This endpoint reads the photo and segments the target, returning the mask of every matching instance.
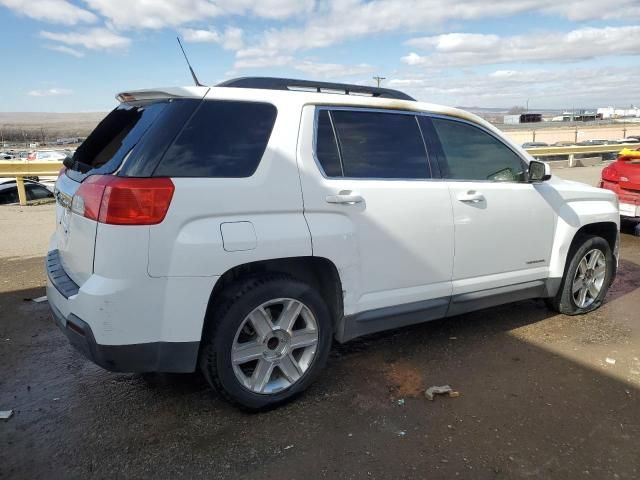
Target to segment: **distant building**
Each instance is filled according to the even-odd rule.
[[[597,109],[598,114],[601,114],[603,118],[607,119],[614,118],[640,117],[640,108],[634,107],[627,109],[622,109],[611,107],[606,107],[602,108]]]
[[[603,119],[603,115],[601,113],[597,112],[582,110],[577,110],[572,112],[563,112],[562,115],[553,117],[550,121],[557,122],[585,122],[601,120]]]
[[[531,123],[542,122],[542,114],[534,113],[522,113],[524,114],[508,115],[503,116],[503,124],[512,124]]]

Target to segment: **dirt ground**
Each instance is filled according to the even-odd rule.
[[[44,255],[49,233],[53,228],[53,207],[49,205],[32,207],[0,207],[0,410],[15,409],[13,418],[0,422],[0,478],[214,478],[273,479],[344,478],[462,478],[485,479],[528,478],[576,478],[637,479],[640,473],[640,239],[623,232],[619,275],[602,309],[582,317],[569,317],[549,312],[541,301],[526,301],[364,338],[333,349],[326,371],[302,397],[279,409],[260,414],[246,414],[231,406],[208,387],[199,374],[175,375],[116,374],[103,371],[72,349],[50,319],[47,304],[28,301],[45,293]],[[461,393],[458,398],[439,397],[429,402],[422,393],[428,386],[448,384]]]

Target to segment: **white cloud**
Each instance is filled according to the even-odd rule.
[[[313,77],[336,78],[345,77],[370,73],[373,71],[373,67],[367,64],[347,65],[328,63],[316,63],[309,61],[305,61],[293,65],[293,68],[308,74]]]
[[[578,29],[565,33],[535,33],[501,38],[495,35],[455,33],[411,39],[405,44],[431,51],[428,55],[422,56],[414,52],[402,57],[402,61],[409,65],[421,65],[429,67],[448,67],[506,63],[556,63],[571,62],[613,55],[640,55],[640,26],[622,26],[620,27],[586,28]]]
[[[608,0],[606,7],[598,0],[493,0],[330,0],[319,4],[319,6],[302,26],[266,30],[256,45],[251,45],[248,51],[270,51],[274,55],[292,54],[297,51],[327,47],[349,40],[387,32],[438,31],[448,22],[470,21],[485,18],[498,18],[529,12],[582,19],[622,18],[626,20],[640,18],[640,7],[637,0]],[[455,39],[451,37],[452,47],[455,48]],[[482,41],[491,41],[485,37]]]
[[[166,27],[176,27],[194,22],[201,22],[217,17],[235,15],[252,15],[265,18],[282,19],[310,12],[313,5],[313,0],[263,0],[259,1],[251,0],[155,0],[151,1],[117,0],[84,0],[91,8],[97,11],[111,23],[118,28],[143,28],[158,29]]]
[[[29,96],[41,97],[50,96],[56,96],[69,95],[73,93],[71,89],[55,88],[51,88],[44,90],[32,90],[28,92]]]
[[[73,56],[77,58],[81,58],[85,56],[84,52],[68,47],[64,45],[45,45],[45,48],[54,51],[67,54]]]
[[[89,11],[81,8],[65,0],[0,0],[0,4],[21,15],[27,16],[36,20],[69,25],[73,25],[79,23],[91,23],[97,20],[96,15]]]
[[[570,108],[573,104],[594,107],[600,104],[628,104],[635,99],[629,96],[637,92],[637,68],[603,67],[601,68],[566,68],[559,70],[537,69],[513,70],[496,70],[488,74],[466,73],[449,73],[421,75],[392,79],[387,82],[389,87],[403,90],[420,100],[451,105],[498,106],[508,107],[517,103],[522,104],[528,99],[539,108]]]
[[[228,27],[221,33],[214,29],[192,29],[188,28],[180,30],[180,32],[186,42],[195,43],[214,43],[219,44],[224,48],[228,50],[240,50],[243,46],[243,30],[235,27]]]
[[[130,43],[130,39],[119,34],[107,28],[94,28],[80,31],[63,33],[59,32],[40,31],[40,37],[59,42],[66,45],[75,46],[81,46],[87,49],[94,50],[105,50],[120,49],[128,47]]]

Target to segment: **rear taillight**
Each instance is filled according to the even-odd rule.
[[[603,168],[602,173],[602,179],[611,182],[619,182],[620,180],[620,176],[615,167],[615,164],[613,164]]]
[[[174,186],[170,178],[134,178],[95,175],[86,179],[74,195],[72,203],[72,211],[87,218],[106,224],[129,225],[150,225],[162,222],[170,205],[174,190]]]

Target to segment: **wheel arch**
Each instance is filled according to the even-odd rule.
[[[338,269],[332,261],[324,257],[308,256],[301,256],[257,261],[239,265],[229,269],[218,279],[210,295],[202,329],[201,344],[212,325],[208,319],[213,318],[216,307],[224,297],[222,293],[231,286],[244,278],[257,275],[278,273],[288,275],[315,287],[330,308],[334,330],[344,315],[342,284]]]

